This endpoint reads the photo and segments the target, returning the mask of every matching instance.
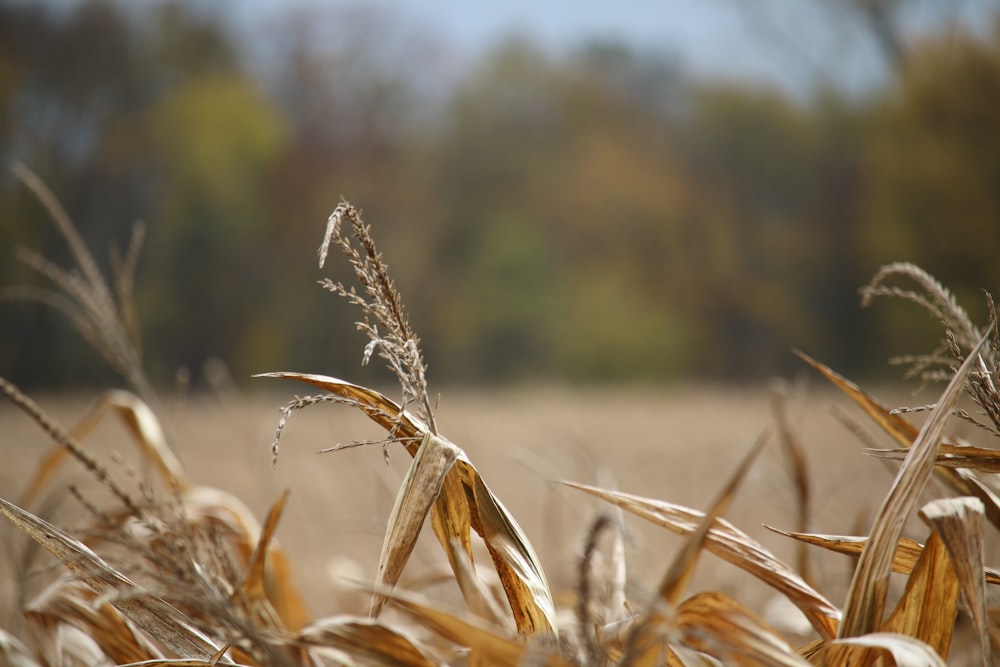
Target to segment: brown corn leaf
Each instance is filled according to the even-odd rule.
[[[473,509],[474,526],[483,538],[511,608],[518,631],[523,635],[556,636],[555,608],[547,581],[536,554],[520,527],[506,508],[487,486],[475,468],[462,454],[457,464],[463,478],[471,482],[475,504]]]
[[[984,665],[989,665],[991,661],[989,626],[984,568],[984,538],[983,534],[984,512],[983,504],[978,499],[965,497],[932,501],[922,508],[920,515],[941,538],[949,557],[956,581],[964,596],[978,636]],[[940,651],[941,655],[946,656],[947,651]]]
[[[799,351],[795,351],[797,355],[816,369],[857,404],[880,426],[904,448],[910,448],[919,432],[918,428],[898,414],[893,414],[889,408],[865,392],[856,385],[823,364]],[[936,468],[934,473],[951,488],[961,495],[969,495],[977,497],[984,502],[987,517],[996,528],[1000,530],[1000,500],[994,492],[977,480],[973,474],[964,469]],[[976,358],[976,354],[970,354],[970,358]]]
[[[678,553],[661,583],[658,594],[661,599],[671,606],[675,605],[694,571],[698,556],[716,519],[726,511],[739,485],[743,480],[751,465],[768,440],[763,434],[745,456],[716,499],[702,518],[698,526],[689,536],[684,546]]]
[[[227,492],[211,487],[196,486],[191,488],[181,497],[187,519],[193,526],[224,537],[240,557],[240,562],[250,571],[255,557],[254,552],[261,540],[264,533],[250,509],[237,497]],[[268,536],[265,549],[266,556],[260,560],[263,568],[263,581],[267,598],[280,618],[285,628],[294,632],[308,622],[310,615],[296,586],[286,555],[274,538]],[[273,507],[268,519],[276,524],[280,511],[276,515]]]
[[[766,441],[766,437],[761,437],[744,458],[696,528],[689,535],[668,569],[660,585],[657,595],[646,612],[635,626],[627,643],[628,649],[623,663],[627,665],[632,664],[639,655],[650,657],[655,650],[657,638],[663,634],[660,627],[666,620],[662,610],[675,608],[687,583],[693,574],[700,553],[704,546],[714,522],[727,508],[738,486]]]
[[[159,421],[148,405],[132,393],[122,390],[110,390],[101,395],[91,407],[86,415],[69,432],[70,438],[77,443],[83,442],[93,431],[107,413],[111,412],[118,416],[147,461],[151,462],[161,474],[169,487],[184,490],[188,486],[183,468],[168,443]],[[20,504],[27,505],[34,499],[69,454],[69,450],[57,445],[44,457],[21,497]]]
[[[0,664],[8,665],[12,667],[40,667],[34,656],[34,652],[28,650],[18,638],[4,630],[0,628]]]
[[[426,518],[441,490],[446,476],[451,470],[459,453],[459,449],[447,441],[429,433],[424,434],[421,444],[402,483],[390,515],[381,553],[375,584],[376,592],[372,600],[370,612],[372,617],[378,617],[387,600],[380,591],[392,589],[397,582],[413,549]]]
[[[854,655],[862,651],[867,652],[867,660],[873,660],[876,655],[887,652],[891,655],[897,667],[946,667],[946,663],[942,659],[931,647],[917,639],[897,634],[881,632],[877,632],[855,637],[838,639],[833,644],[839,648],[849,648]]]
[[[262,628],[279,629],[288,629],[282,617],[269,598],[267,585],[268,557],[272,552],[272,540],[284,506],[290,493],[286,490],[270,509],[263,528],[260,532],[247,566],[247,573],[242,583],[230,598],[241,607],[248,616],[255,619],[255,624]]]
[[[146,660],[162,657],[160,653],[120,612],[107,602],[99,602],[97,593],[83,582],[70,576],[63,576],[48,586],[25,607],[25,615],[36,627],[40,633],[46,633],[48,641],[57,642],[56,632],[59,624],[64,623],[76,628],[91,638],[105,655],[116,663]]]
[[[413,594],[397,590],[387,594],[392,600],[394,606],[407,614],[425,627],[455,644],[469,649],[480,663],[497,667],[519,667],[526,664],[555,667],[571,667],[571,663],[559,655],[557,646],[551,637],[537,637],[527,643],[498,634],[498,630],[492,629],[472,620],[467,620],[437,608]]]
[[[720,592],[711,591],[697,594],[687,599],[678,606],[673,623],[679,643],[717,659],[724,664],[737,666],[782,665],[793,667],[802,667],[809,664],[772,628],[741,604]]]
[[[304,645],[332,649],[343,655],[340,659],[349,664],[356,661],[366,665],[393,667],[432,667],[440,664],[431,658],[426,649],[422,648],[417,640],[398,629],[391,628],[372,619],[349,616],[335,616],[317,620],[304,627],[296,639]]]
[[[333,377],[315,374],[292,372],[273,372],[258,374],[252,376],[295,380],[309,384],[354,402],[370,418],[388,431],[419,441],[429,429],[419,418],[407,411],[402,410],[396,403],[377,391]],[[415,454],[418,443],[403,443],[411,454]]]
[[[762,545],[724,519],[716,518],[707,536],[705,547],[714,554],[751,574],[783,594],[800,609],[820,636],[829,639],[836,634],[840,613],[838,609],[804,581],[801,576],[766,550]],[[675,504],[617,491],[613,491],[571,482],[561,483],[603,499],[623,509],[677,533],[686,534],[693,532],[705,515],[701,512]]]
[[[935,461],[936,465],[957,468],[972,469],[988,473],[1000,473],[1000,450],[970,446],[941,444]],[[867,453],[879,458],[894,460],[902,460],[906,455],[909,449],[866,449]]]
[[[856,637],[877,630],[881,623],[891,569],[896,547],[906,520],[911,514],[932,473],[934,460],[942,432],[963,389],[966,376],[977,361],[979,351],[988,338],[984,337],[970,353],[948,385],[914,441],[909,455],[903,462],[891,488],[878,513],[872,527],[870,538],[860,556],[848,595],[838,637]]]
[[[940,656],[947,656],[951,643],[955,620],[958,610],[959,584],[940,535],[932,533],[912,573],[907,581],[905,590],[892,613],[882,625],[880,631],[913,637],[926,643]]]
[[[68,567],[73,573],[100,595],[109,597],[111,604],[136,625],[169,649],[180,655],[199,657],[211,657],[218,649],[214,642],[193,626],[180,611],[162,600],[141,590],[127,578],[112,568],[87,546],[58,528],[5,500],[0,499],[0,512]]]
[[[782,535],[835,552],[852,556],[859,556],[869,538],[860,536],[838,536],[784,531],[764,524],[765,528]],[[911,539],[903,537],[899,541],[893,561],[892,568],[893,572],[907,574],[911,572],[923,549],[923,545]],[[985,582],[991,584],[1000,584],[1000,571],[985,566],[983,570]]]
[[[489,489],[464,453],[456,446],[457,458],[453,467],[446,475],[433,509],[432,522],[438,539],[446,553],[454,571],[458,569],[458,558],[473,563],[469,531],[474,528],[484,540],[510,604],[518,630],[524,634],[555,634],[555,613],[550,591],[538,560],[529,542],[514,519]],[[298,380],[329,391],[352,402],[391,434],[409,439],[404,445],[410,454],[416,456],[418,448],[415,440],[421,440],[430,429],[419,418],[404,410],[379,392],[327,376],[286,372],[261,374],[257,377],[272,377]],[[478,603],[469,598],[470,608]],[[463,594],[474,595],[472,591],[463,590]]]

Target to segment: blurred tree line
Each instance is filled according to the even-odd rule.
[[[410,32],[376,10],[290,15],[260,44],[227,30],[225,18],[175,1],[141,5],[90,0],[57,10],[40,3],[0,2],[0,153],[35,170],[62,202],[102,262],[109,242],[124,244],[136,218],[149,224],[135,288],[148,366],[159,383],[169,385],[180,366],[197,373],[209,359],[223,359],[238,380],[267,370],[305,370],[362,379],[360,338],[353,330],[354,311],[318,287],[315,254],[327,216],[342,195],[361,208],[394,272],[437,382],[570,381],[659,381],[687,377],[750,380],[798,368],[789,348],[801,348],[846,372],[878,372],[889,353],[918,352],[922,315],[905,307],[860,311],[856,291],[881,264],[902,259],[919,263],[952,288],[975,315],[984,313],[981,288],[1000,290],[1000,22],[988,40],[951,29],[895,52],[892,85],[859,99],[828,88],[802,99],[747,83],[698,81],[669,59],[611,44],[591,44],[558,58],[528,41],[507,41],[456,76],[433,36]],[[111,379],[59,315],[36,305],[0,301],[0,373],[28,387],[106,384]],[[37,284],[40,279],[15,259],[15,246],[28,246],[67,266],[70,257],[37,201],[7,173],[0,177],[0,285]],[[343,262],[333,261],[328,274],[348,280]]]

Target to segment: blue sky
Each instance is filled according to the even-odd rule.
[[[613,40],[678,58],[690,72],[704,76],[751,79],[793,91],[806,90],[822,81],[860,92],[880,84],[887,73],[886,64],[864,25],[853,15],[837,7],[848,0],[624,0],[598,2],[563,0],[378,0],[367,2],[353,0],[232,0],[228,7],[239,11],[248,26],[265,24],[291,7],[307,8],[321,14],[351,7],[375,7],[404,23],[426,31],[465,59],[511,35],[524,35],[554,51],[571,48],[591,39]],[[904,0],[903,26],[912,35],[953,20],[977,30],[990,30],[988,18],[1000,7],[1000,0]]]

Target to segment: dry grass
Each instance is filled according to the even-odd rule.
[[[79,423],[79,402],[54,400],[45,410],[5,382],[0,389],[62,449],[43,457],[43,436],[9,407],[0,412],[11,462],[0,482],[0,510],[10,521],[3,604],[5,628],[0,655],[22,657],[26,664],[151,664],[634,665],[755,664],[898,665],[989,664],[997,631],[986,586],[1000,577],[985,566],[1000,522],[1000,505],[990,486],[1000,401],[994,381],[1000,355],[995,325],[975,327],[947,291],[919,268],[903,264],[886,267],[864,291],[865,298],[901,296],[927,309],[944,324],[942,344],[929,355],[902,360],[925,381],[944,380],[925,401],[894,400],[923,406],[924,420],[913,422],[815,360],[802,357],[839,392],[687,387],[664,390],[521,388],[491,393],[451,390],[438,408],[432,400],[418,339],[408,324],[401,298],[359,213],[345,202],[331,216],[320,251],[321,265],[331,244],[344,252],[362,290],[326,281],[324,286],[362,308],[365,363],[377,352],[400,382],[401,401],[333,377],[298,373],[269,373],[323,390],[285,404],[273,442],[273,401],[259,396],[141,401],[125,391],[106,394]],[[59,223],[87,280],[40,261],[34,264],[66,292],[59,301],[137,392],[148,394],[128,320],[127,289],[114,298],[65,219]],[[898,465],[861,456],[869,440]],[[84,475],[59,466],[64,451],[84,465]],[[822,407],[836,400],[855,411],[832,416]],[[35,183],[44,203],[61,216],[51,197]],[[38,647],[22,651],[13,636]],[[49,551],[73,576],[38,551]],[[269,447],[278,467],[266,468]],[[316,459],[314,449],[338,450]],[[959,432],[977,439],[972,449]]]

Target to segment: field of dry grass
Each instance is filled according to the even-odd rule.
[[[138,394],[110,391],[89,409],[79,398],[42,398],[42,408],[1,377],[0,388],[15,406],[0,409],[7,464],[0,476],[0,511],[10,522],[0,574],[0,652],[21,664],[68,665],[62,646],[72,647],[75,663],[155,664],[365,665],[685,665],[705,654],[729,665],[879,665],[887,650],[900,667],[991,662],[992,645],[1000,644],[987,583],[1000,583],[1000,574],[986,565],[997,535],[984,539],[985,522],[1000,527],[1000,502],[990,480],[1000,467],[991,439],[1000,436],[1000,337],[993,298],[988,328],[976,327],[944,286],[912,264],[886,265],[862,291],[865,301],[887,296],[908,299],[929,311],[947,330],[935,352],[902,360],[915,376],[947,388],[923,397],[866,392],[822,364],[802,356],[811,378],[821,375],[837,388],[725,387],[451,390],[434,399],[426,379],[427,366],[395,285],[357,209],[342,201],[328,221],[319,259],[321,269],[332,246],[346,255],[361,289],[326,280],[323,286],[360,308],[365,363],[377,356],[398,380],[398,398],[328,376],[283,372],[259,378],[262,393],[158,398],[145,376],[129,297],[137,243],[115,271],[114,295],[51,194],[27,172],[23,177],[50,206],[83,275],[37,260],[38,269],[77,303],[58,301],[81,332]],[[766,525],[812,534],[799,537],[857,557],[822,554],[767,531]],[[865,459],[862,446],[874,447],[901,464]],[[43,547],[74,574],[52,578],[62,567],[39,555]],[[16,637],[34,635],[42,663]],[[325,393],[301,396],[302,382]],[[942,498],[939,482],[961,497]],[[624,519],[622,510],[658,525]],[[81,469],[56,464],[70,456]],[[444,555],[429,544],[432,531]]]
[[[559,388],[444,390],[438,412],[439,429],[467,453],[531,538],[556,591],[572,591],[576,584],[576,564],[589,524],[610,506],[552,481],[565,480],[594,484],[703,509],[763,429],[775,430],[770,388],[685,385],[663,389],[586,390]],[[272,469],[270,447],[279,408],[298,388],[287,382],[262,379],[274,393],[176,398],[167,401],[167,423],[193,482],[217,487],[239,496],[260,520],[285,488],[292,492],[277,535],[292,560],[297,580],[314,615],[367,611],[367,597],[340,586],[341,577],[372,581],[392,501],[411,458],[398,446],[391,447],[387,466],[377,444],[319,455],[315,451],[354,439],[381,438],[377,428],[355,410],[333,404],[302,411],[289,419],[277,465]],[[825,534],[865,534],[896,469],[864,455],[864,444],[831,413],[831,406],[847,407],[845,399],[815,381],[806,392],[794,392],[786,406],[807,458],[813,509],[809,529]],[[798,502],[787,461],[774,434],[726,517],[794,566],[795,544],[764,529],[762,524],[794,530]],[[16,499],[51,442],[39,428],[10,404],[0,404],[0,425],[5,463],[0,470],[0,498]],[[629,578],[638,594],[655,586],[683,539],[633,516],[627,520]],[[123,426],[108,416],[86,444],[121,480],[143,477],[143,463]],[[701,561],[693,587],[725,591],[760,610],[771,592],[737,569],[709,556]],[[437,586],[436,597],[458,590],[432,534],[424,533],[401,583],[406,588]],[[57,524],[67,525],[67,516],[81,516],[76,499],[66,497],[67,484],[77,484],[98,505],[109,495],[71,460],[51,486],[52,498],[61,500]],[[813,550],[817,587],[831,599],[842,599],[853,565],[849,558]],[[70,427],[86,413],[91,398],[41,395],[39,402],[56,419]],[[9,580],[3,586],[3,626],[14,629],[20,623]],[[28,540],[7,522],[0,527],[8,557],[24,549]],[[881,394],[888,402],[915,403],[907,393],[887,391]]]

